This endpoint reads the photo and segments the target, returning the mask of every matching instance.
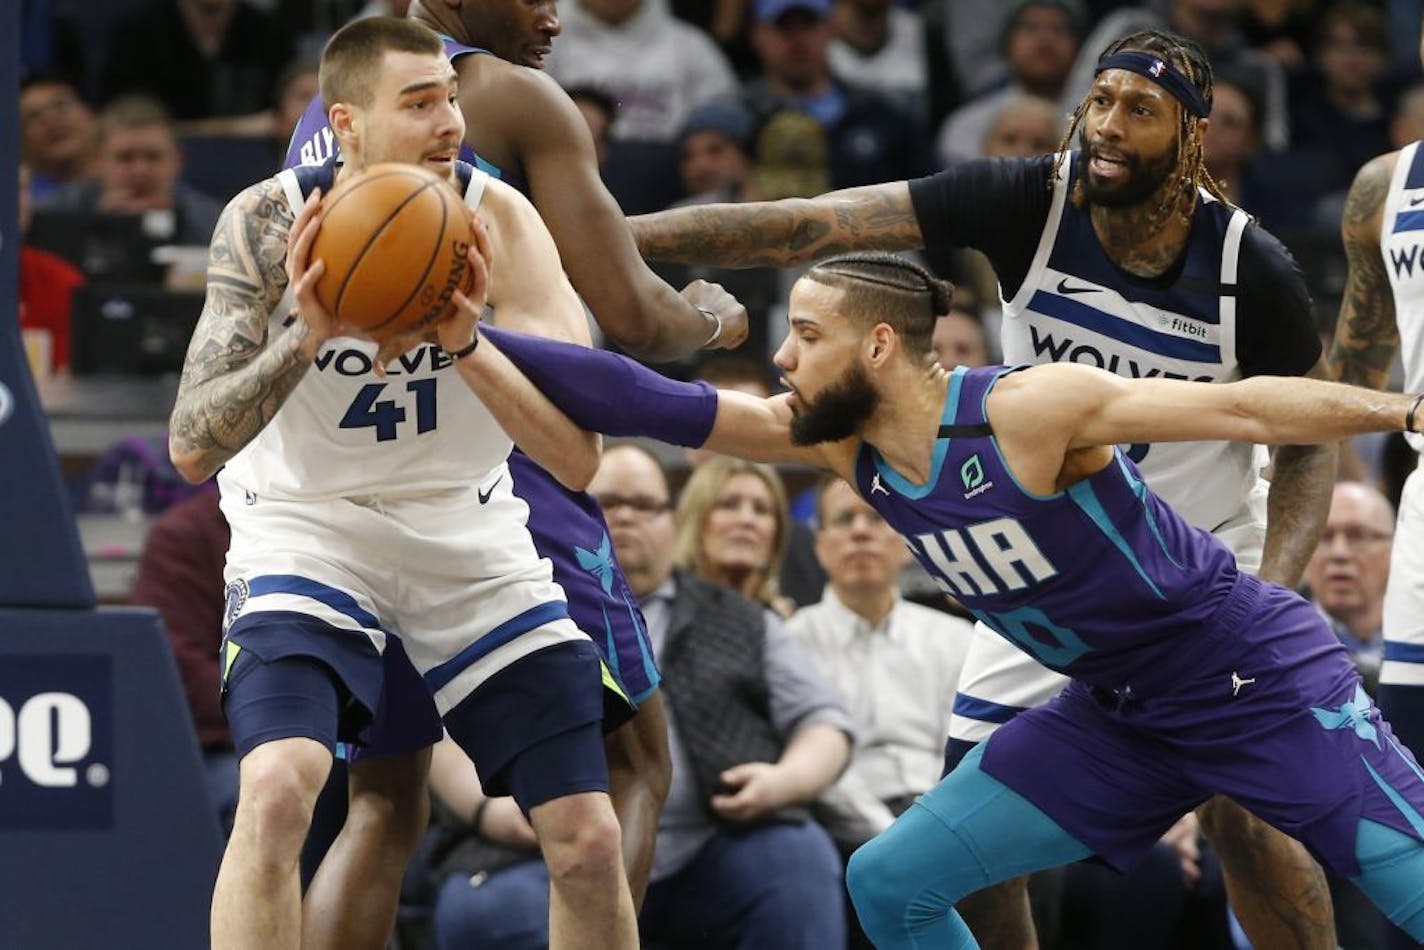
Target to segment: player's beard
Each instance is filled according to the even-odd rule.
[[[1101,186],[1096,183],[1089,169],[1091,150],[1086,137],[1086,132],[1082,132],[1079,139],[1082,171],[1078,179],[1085,199],[1091,204],[1106,208],[1125,208],[1142,204],[1159,191],[1176,169],[1177,161],[1176,149],[1148,159],[1138,154],[1125,157],[1129,173],[1127,179],[1120,184]]]
[[[801,401],[801,410],[793,416],[790,429],[792,444],[803,446],[839,441],[855,435],[879,405],[879,395],[865,369],[860,364],[852,364],[839,379],[827,386],[813,403]]]

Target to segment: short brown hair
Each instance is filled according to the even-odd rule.
[[[336,102],[343,102],[363,106],[370,105],[373,95],[373,81],[386,52],[443,54],[444,48],[440,36],[426,26],[413,20],[390,17],[370,17],[353,21],[336,32],[327,43],[321,56],[318,72],[320,90],[324,107],[329,110]]]
[[[170,113],[162,103],[153,97],[142,94],[127,94],[114,99],[105,106],[100,114],[101,132],[106,133],[117,128],[145,128],[157,125],[172,128],[172,121]]]

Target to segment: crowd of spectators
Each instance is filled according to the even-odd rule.
[[[1210,53],[1217,76],[1205,160],[1224,193],[1286,241],[1311,281],[1322,328],[1333,325],[1344,268],[1337,235],[1345,188],[1367,158],[1424,137],[1418,2],[1345,0],[1013,0],[563,0],[543,63],[588,119],[608,186],[630,214],[688,203],[795,197],[930,173],[973,158],[1052,152],[1107,40],[1138,28],[1165,26],[1194,38]],[[642,922],[653,944],[832,947],[860,941],[841,886],[843,858],[934,784],[968,624],[912,564],[891,530],[842,483],[807,484],[804,474],[694,454],[670,473],[656,457],[631,444],[608,450],[596,487],[617,554],[643,607],[665,676],[675,769]],[[313,53],[349,17],[406,12],[401,0],[121,0],[100,7],[77,0],[23,0],[21,131],[21,327],[36,376],[85,372],[71,362],[76,302],[138,281],[179,291],[191,276],[173,255],[134,263],[101,243],[113,218],[127,241],[204,249],[221,207],[239,187],[275,172],[295,121],[317,89]],[[434,760],[435,817],[419,900],[435,946],[543,946],[547,883],[528,824],[507,799],[486,800],[463,753],[442,745]],[[1085,866],[1034,881],[1043,946],[1122,946],[1191,939],[1195,947],[1232,944],[1216,863],[1189,820],[1128,880]],[[237,772],[215,696],[225,530],[212,493],[197,494],[153,524],[133,599],[163,609],[202,745],[216,810],[230,816]],[[1351,481],[1341,483],[1305,583],[1368,679],[1380,664],[1380,615],[1398,488],[1389,452],[1362,442]],[[791,272],[663,268],[670,281],[704,278],[727,284],[752,312],[752,335],[740,358],[680,367],[723,384],[767,393]],[[939,318],[933,342],[944,365],[983,365],[997,353],[997,281],[985,258],[968,252],[929,262],[960,285],[953,309]],[[1339,886],[1342,946],[1377,947],[1381,923]]]

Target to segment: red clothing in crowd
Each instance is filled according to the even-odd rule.
[[[51,372],[68,368],[70,360],[71,316],[72,294],[87,281],[79,270],[63,259],[51,253],[21,244],[19,257],[20,323],[22,330],[43,330],[49,332],[51,340]]]
[[[209,489],[174,505],[154,522],[148,532],[130,602],[158,608],[163,617],[201,745],[208,751],[231,744],[227,724],[220,702],[219,654],[225,605],[223,571],[231,532],[220,510],[218,491]]]

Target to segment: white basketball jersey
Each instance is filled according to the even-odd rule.
[[[1225,383],[1242,378],[1235,348],[1237,265],[1243,232],[1251,218],[1201,192],[1181,275],[1166,288],[1126,281],[1105,253],[1093,230],[1089,215],[1068,201],[1073,164],[1070,157],[1059,171],[1047,220],[1030,271],[1013,299],[1005,302],[1002,341],[1005,364],[1071,362],[1095,366],[1127,378],[1158,377]],[[1249,514],[1251,496],[1267,458],[1264,448],[1239,442],[1194,442],[1125,446],[1152,488],[1195,526],[1211,530]]]
[[[264,429],[227,464],[219,479],[225,492],[235,489],[256,496],[289,499],[325,499],[366,495],[406,495],[473,483],[506,460],[513,442],[467,385],[439,346],[424,343],[388,364],[384,381],[372,371],[377,344],[347,337],[329,339],[299,384]],[[292,209],[299,209],[312,188],[319,184],[329,192],[332,173],[330,167],[289,169],[277,174]],[[489,176],[466,166],[461,169],[467,205],[478,207]],[[289,294],[272,314],[270,333],[277,336],[292,306]]]
[[[1394,298],[1406,392],[1424,392],[1424,149],[1416,142],[1401,150],[1386,199],[1382,224],[1381,247]],[[1416,451],[1424,450],[1424,437],[1413,433],[1405,435]]]

